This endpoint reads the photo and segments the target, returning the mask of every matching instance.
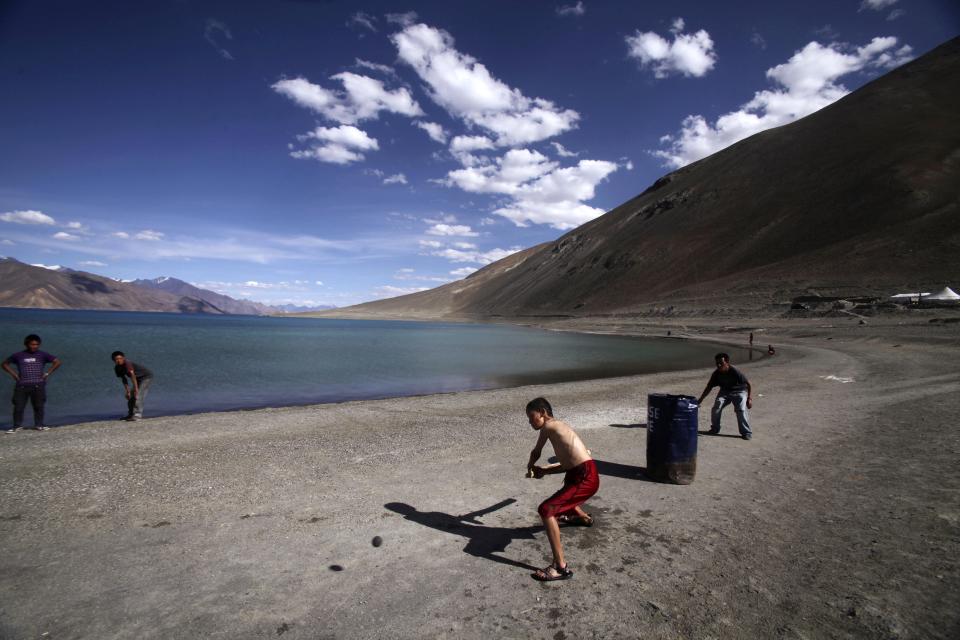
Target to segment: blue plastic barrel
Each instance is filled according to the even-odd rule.
[[[696,397],[681,395],[659,394],[648,394],[647,426],[647,475],[657,481],[679,484],[689,484],[693,482],[696,470],[698,430],[698,405]]]

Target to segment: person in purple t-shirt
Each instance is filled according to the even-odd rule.
[[[53,355],[40,350],[41,338],[33,333],[24,339],[25,350],[11,355],[3,362],[2,367],[15,381],[13,396],[13,426],[3,433],[14,433],[22,428],[24,413],[28,401],[32,404],[34,415],[34,430],[48,430],[44,423],[44,406],[46,399],[46,379],[61,366],[61,361]],[[51,367],[46,370],[46,365],[51,363]],[[16,365],[17,371],[10,365]]]

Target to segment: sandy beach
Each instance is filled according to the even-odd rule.
[[[23,432],[0,441],[0,638],[551,638],[955,638],[960,630],[960,371],[960,323],[928,322],[935,314],[872,319],[864,326],[852,318],[644,323],[638,320],[550,321],[548,327],[720,340],[742,345],[753,328],[759,345],[776,344],[778,356],[737,363],[755,385],[754,440],[740,440],[729,408],[720,437],[701,436],[696,482],[688,486],[659,485],[643,478],[647,392],[700,394],[711,367],[685,372],[421,397],[68,426],[43,433]],[[536,437],[522,415],[524,403],[543,394],[583,438],[601,467],[601,490],[586,508],[597,518],[594,528],[564,528],[563,539],[574,579],[549,585],[532,581],[530,572],[549,563],[549,549],[535,510],[561,479],[524,479],[525,461]],[[708,424],[708,407],[699,413],[702,431]]]

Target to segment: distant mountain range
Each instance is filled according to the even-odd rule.
[[[245,300],[237,300],[228,296],[197,287],[181,280],[170,277],[162,277],[153,279],[139,279],[131,281],[130,284],[147,289],[166,292],[181,297],[201,300],[227,314],[262,315],[268,315],[278,312],[279,310],[264,304]]]
[[[246,300],[237,300],[228,296],[194,286],[176,278],[164,277],[148,280],[144,279],[122,282],[92,273],[56,266],[35,266],[23,263],[13,258],[0,258],[0,307],[142,311],[187,313],[269,315],[273,314],[322,310],[334,307],[298,307],[293,305],[271,306]]]
[[[465,279],[423,292],[339,309],[325,316],[400,318],[477,318],[563,315],[652,314],[673,312],[716,313],[778,308],[798,295],[883,295],[960,283],[960,38],[955,38],[912,62],[894,70],[822,110],[787,125],[764,131],[659,179],[637,197],[553,241],[529,248],[485,267]]]
[[[284,305],[273,305],[272,308],[279,312],[286,314],[303,313],[331,310],[337,308],[335,305],[316,305],[312,306],[308,305],[282,304]]]
[[[83,309],[223,314],[221,309],[199,298],[174,294],[159,290],[153,290],[90,273],[64,268],[53,269],[28,265],[11,258],[0,259],[0,306],[15,307],[61,309]]]

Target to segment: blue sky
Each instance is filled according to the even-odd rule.
[[[120,279],[169,275],[232,295],[268,302],[343,305],[409,292],[455,280],[512,251],[547,241],[638,194],[661,175],[765,128],[782,125],[822,107],[887,71],[957,35],[960,19],[953,3],[912,0],[813,0],[804,3],[628,2],[339,2],[333,1],[183,2],[4,2],[0,7],[0,253],[31,263],[84,269]]]

